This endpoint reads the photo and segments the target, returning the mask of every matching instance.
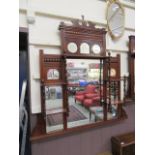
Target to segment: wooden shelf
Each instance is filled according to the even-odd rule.
[[[51,132],[47,134],[45,128],[44,120],[42,120],[42,116],[41,118],[40,116],[37,122],[36,126],[32,132],[30,139],[31,142],[36,142],[42,140],[44,140],[48,138],[60,137],[68,134],[81,132],[84,131],[88,130],[89,129],[93,130],[94,128],[107,126],[110,125],[114,125],[121,121],[125,120],[126,118],[127,120],[127,115],[125,111],[123,110],[122,109],[122,114],[120,118],[109,120],[102,122],[96,122],[92,124],[85,125],[77,127],[71,128],[65,130],[61,130],[53,132]]]
[[[66,58],[75,59],[107,59],[110,57],[106,56],[96,56],[88,54],[87,55],[83,55],[69,54],[64,54],[62,55]]]

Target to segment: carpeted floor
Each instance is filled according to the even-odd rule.
[[[73,122],[81,120],[87,119],[75,106],[71,105],[70,104],[69,111],[70,109],[69,113],[69,117],[67,118],[68,122]],[[63,122],[63,117],[62,113],[60,113],[56,114],[48,115],[47,118],[48,125],[50,126],[53,125],[51,126],[62,124]]]

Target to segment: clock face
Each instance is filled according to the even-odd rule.
[[[113,3],[109,3],[107,13],[107,19],[108,27],[110,34],[112,37],[113,38],[118,38],[122,36],[124,31],[124,11],[120,3],[118,2],[111,2]]]
[[[70,42],[67,46],[68,51],[71,53],[76,53],[77,51],[77,47],[76,43],[72,42]]]
[[[100,46],[98,44],[94,44],[96,45],[93,45],[92,50],[94,54],[100,54],[101,50]]]

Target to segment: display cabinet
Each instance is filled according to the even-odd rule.
[[[82,80],[86,80],[88,75],[87,74],[87,68],[81,68],[76,67],[72,68],[67,68],[67,77],[69,84],[79,84],[79,81]]]

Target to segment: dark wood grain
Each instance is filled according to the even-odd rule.
[[[134,92],[135,86],[135,51],[134,53],[135,49],[135,36],[129,36],[129,51],[128,58],[129,74],[129,88],[127,98],[130,100],[134,100],[135,96],[135,90]]]
[[[134,147],[135,143],[135,132],[129,132],[131,133],[126,133],[112,137],[111,139],[112,145],[112,151],[114,155],[134,155],[135,153]]]
[[[74,25],[68,26],[62,22],[59,27],[61,36],[62,46],[61,48],[63,52],[61,55],[48,54],[44,54],[43,50],[40,50],[40,73],[41,81],[40,79],[41,89],[41,105],[42,111],[41,109],[42,114],[38,115],[38,120],[35,128],[32,133],[31,140],[34,141],[39,140],[50,137],[61,136],[70,133],[77,132],[96,127],[104,126],[118,122],[127,118],[126,112],[122,109],[122,102],[119,102],[118,107],[118,115],[117,119],[107,120],[108,106],[107,100],[109,99],[111,101],[107,89],[111,82],[116,82],[118,85],[118,94],[120,99],[120,55],[118,55],[115,57],[110,57],[110,53],[106,57],[106,42],[105,37],[106,31],[103,29],[95,28],[94,24],[83,21],[81,26],[77,21],[72,21]],[[94,59],[99,60],[103,68],[103,75],[101,75],[103,79],[103,83],[100,79],[99,87],[103,87],[103,92],[102,96],[103,100],[103,114],[104,120],[101,122],[97,122],[92,124],[71,128],[67,128],[67,118],[69,114],[68,97],[67,88],[68,84],[67,80],[66,61],[67,58],[76,59]],[[53,85],[61,85],[63,92],[63,123],[64,127],[63,130],[52,132],[47,134],[45,128],[46,130],[46,124],[45,120],[46,116],[45,107],[45,96],[44,87]],[[91,49],[89,54],[81,54],[79,50],[82,42],[88,43],[91,48],[95,44],[99,44],[101,48],[101,54],[94,54]],[[47,79],[47,73],[49,69],[57,69],[60,74],[60,78],[56,80]],[[67,44],[70,42],[76,42],[78,49],[76,53],[70,53],[67,48]],[[111,68],[114,68],[116,71],[116,75],[112,78],[109,73]],[[109,105],[112,103],[110,102]]]

